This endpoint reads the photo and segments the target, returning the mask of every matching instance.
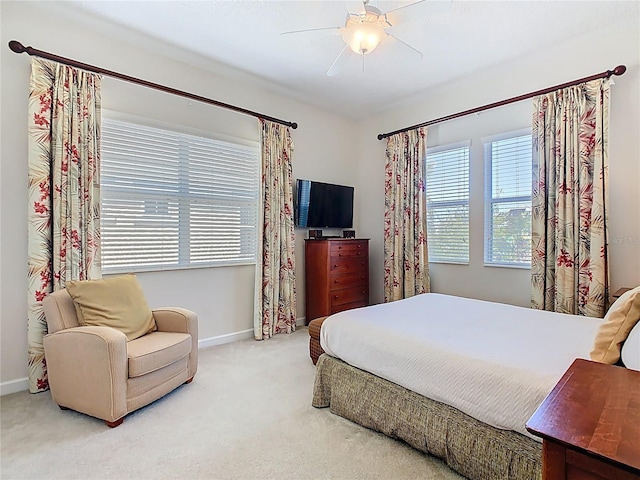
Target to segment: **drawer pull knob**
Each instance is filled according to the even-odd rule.
[[[339,298],[339,295],[335,295],[334,298],[337,299]]]

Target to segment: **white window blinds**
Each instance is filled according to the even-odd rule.
[[[102,267],[105,272],[137,271],[162,269],[254,263],[256,258],[256,236],[259,152],[257,147],[238,144],[104,118],[102,128],[101,187],[101,225]]]
[[[531,257],[531,199],[532,177],[532,139],[530,133],[517,132],[484,143],[485,155],[485,264],[496,265],[530,267]]]
[[[426,184],[428,247],[430,262],[462,263],[469,263],[469,143],[427,149],[426,159]]]

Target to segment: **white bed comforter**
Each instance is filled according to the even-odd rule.
[[[429,293],[394,302],[346,311],[332,315],[324,321],[321,331],[321,345],[325,352],[350,364],[432,399],[450,405],[483,422],[501,429],[513,430],[537,439],[525,431],[525,424],[575,358],[588,358],[601,319],[554,313],[502,304],[445,295]]]

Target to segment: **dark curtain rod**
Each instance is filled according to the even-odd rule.
[[[16,53],[26,53],[31,56],[36,56],[51,60],[88,71],[112,77],[129,82],[198,101],[252,116],[258,118],[267,120],[287,126],[296,129],[299,125],[294,122],[289,122],[236,106],[228,104],[201,96],[144,80],[73,60],[47,52],[32,48],[31,46],[25,47],[18,41],[13,40],[8,43],[10,49]]]
[[[624,74],[626,70],[626,65],[619,65],[612,70],[608,70],[594,75],[540,90],[521,95],[504,100],[467,110],[425,122],[391,132],[377,135],[378,141],[396,134],[401,133],[421,127],[428,126],[486,110],[542,95],[564,88],[602,78],[608,78],[614,75],[618,76]]]

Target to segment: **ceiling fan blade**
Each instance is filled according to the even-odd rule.
[[[452,7],[452,0],[418,0],[418,1],[396,8],[390,10],[385,13],[389,22],[393,25],[410,22],[416,20],[420,20],[427,16],[440,14],[446,12]]]
[[[362,0],[346,0],[344,1],[348,16],[349,15],[356,14],[360,14],[366,11],[365,8],[365,2]]]
[[[351,50],[348,45],[346,45],[341,51],[337,57],[329,68],[327,72],[327,76],[334,76],[339,73],[343,69],[349,58]]]
[[[415,6],[416,5],[422,3],[423,3],[427,0],[417,0],[417,1],[389,10],[383,13],[387,14],[399,11],[400,10]]]
[[[284,35],[304,33],[311,32],[321,32],[323,31],[327,33],[338,33],[342,26],[336,26],[334,27],[324,27],[318,28],[304,29],[292,31],[281,32],[280,35]]]
[[[411,57],[411,60],[420,61],[424,58],[422,52],[393,34],[387,32],[388,36],[396,40],[395,45],[402,49],[402,54],[406,55]]]

